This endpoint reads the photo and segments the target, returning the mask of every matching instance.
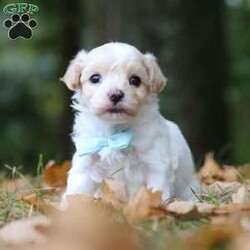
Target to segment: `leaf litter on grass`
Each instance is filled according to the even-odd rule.
[[[111,178],[104,181],[102,185],[102,196],[97,199],[87,195],[74,195],[69,197],[69,205],[67,211],[61,211],[59,206],[60,196],[66,185],[67,172],[70,168],[70,162],[66,161],[60,165],[52,161],[43,168],[41,181],[38,186],[26,187],[12,183],[15,188],[11,192],[5,189],[0,185],[1,194],[3,198],[0,205],[1,211],[5,211],[0,217],[2,224],[0,231],[0,245],[4,249],[32,249],[36,250],[43,249],[94,249],[98,250],[115,249],[154,249],[158,250],[173,249],[193,250],[208,249],[226,249],[241,250],[250,249],[250,192],[249,177],[250,170],[245,165],[238,168],[218,165],[210,153],[206,158],[203,166],[198,174],[198,176],[204,185],[201,191],[195,193],[199,201],[183,201],[174,199],[167,202],[161,201],[161,192],[154,192],[143,187],[132,197],[126,196],[126,187],[124,183],[118,182]],[[10,180],[17,183],[23,178]],[[15,199],[11,196],[14,191]],[[34,182],[34,178],[27,181]]]

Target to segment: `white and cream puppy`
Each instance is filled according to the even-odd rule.
[[[192,199],[191,187],[196,190],[198,183],[194,175],[194,166],[190,150],[181,132],[176,124],[163,118],[159,112],[158,93],[163,90],[166,80],[154,56],[148,53],[143,54],[133,46],[123,43],[111,42],[87,52],[82,49],[70,63],[68,69],[61,80],[66,83],[69,89],[75,91],[73,98],[73,107],[76,112],[72,137],[76,147],[72,162],[72,167],[68,174],[67,188],[64,197],[64,201],[67,195],[87,193],[98,197],[100,190],[100,185],[104,179],[111,177],[126,184],[128,195],[132,195],[143,186],[154,191],[158,190],[162,191],[164,200],[176,196],[185,199]]]

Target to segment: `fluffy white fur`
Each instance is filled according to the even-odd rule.
[[[143,186],[153,190],[159,190],[163,192],[163,200],[168,199],[174,195],[184,199],[193,199],[190,187],[197,189],[198,183],[194,175],[194,166],[190,150],[181,132],[176,124],[163,118],[159,112],[157,94],[164,88],[166,81],[153,55],[149,54],[143,54],[132,46],[121,43],[108,43],[89,52],[81,51],[71,63],[62,79],[70,89],[75,91],[73,98],[73,107],[76,111],[74,127],[72,136],[75,144],[91,136],[95,137],[99,136],[106,137],[130,128],[134,135],[131,145],[126,149],[120,151],[116,150],[104,149],[95,154],[84,156],[79,156],[79,152],[75,152],[72,162],[72,167],[68,175],[68,183],[64,198],[68,195],[87,193],[94,195],[99,195],[100,185],[104,179],[111,176],[115,179],[125,183],[129,195],[133,194]],[[109,94],[117,90],[122,90],[126,96],[117,104],[122,111],[117,113],[109,112],[113,105],[108,98]],[[128,79],[131,75],[139,76],[142,82],[139,87],[131,86]],[[89,80],[90,76],[97,73],[101,75],[101,82],[93,85]]]

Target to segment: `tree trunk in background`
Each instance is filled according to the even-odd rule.
[[[148,50],[156,54],[163,70],[169,81],[166,90],[161,96],[161,109],[166,117],[178,123],[187,139],[195,156],[196,160],[200,161],[206,152],[212,151],[218,154],[218,158],[225,158],[224,154],[228,141],[228,127],[226,113],[226,107],[224,98],[226,77],[226,64],[224,20],[224,6],[222,0],[200,1],[191,0],[187,1],[181,0],[160,0],[154,1],[150,0],[124,1],[110,0],[106,1],[100,0],[95,2],[98,12],[102,13],[100,23],[96,25],[96,30],[102,31],[98,38],[101,43],[113,40],[119,40],[131,43],[143,51]],[[109,14],[108,9],[112,11],[112,18],[105,17]]]
[[[58,8],[60,8],[61,34],[62,34],[58,42],[61,49],[61,58],[60,73],[62,77],[66,69],[70,60],[74,57],[81,47],[80,43],[81,39],[82,23],[82,15],[81,0],[75,0],[73,1],[60,1],[58,4]],[[63,86],[63,97],[62,104],[64,108],[62,116],[62,120],[60,129],[62,134],[60,135],[61,141],[60,145],[59,145],[63,159],[71,158],[73,151],[73,147],[70,135],[72,131],[73,119],[73,113],[71,107],[70,107],[72,92],[67,89],[66,86]]]
[[[197,160],[200,161],[206,152],[211,151],[215,152],[220,159],[229,156],[224,154],[228,152],[228,128],[226,107],[224,99],[227,67],[226,64],[224,14],[223,0],[201,1],[192,0],[188,1],[167,1],[161,0],[153,4],[148,2],[148,12],[146,9],[143,15],[144,19],[141,20],[146,36],[144,37],[151,49],[157,53],[164,68],[165,73],[169,79],[168,86],[162,98],[162,109],[165,115],[179,124],[188,141]],[[151,13],[158,13],[157,17],[158,21],[154,21],[155,14],[152,17]]]
[[[172,53],[172,58],[165,63],[170,80],[169,83],[169,102],[166,95],[166,113],[179,123],[190,144],[197,159],[201,160],[206,152],[211,151],[215,152],[218,159],[224,159],[229,156],[228,141],[228,129],[226,105],[224,99],[226,79],[226,72],[227,68],[226,64],[224,18],[224,10],[223,1],[218,0],[208,1],[180,1],[179,8],[172,8],[173,13],[176,15],[176,30],[173,37],[170,40],[166,53]]]

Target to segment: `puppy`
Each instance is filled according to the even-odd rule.
[[[73,107],[76,112],[72,136],[76,149],[72,162],[72,167],[68,174],[67,188],[63,198],[64,202],[67,195],[87,193],[97,197],[100,193],[100,184],[107,178],[111,177],[126,184],[128,195],[132,195],[144,186],[149,189],[162,191],[163,200],[176,196],[186,200],[192,198],[191,188],[196,189],[198,185],[194,175],[194,166],[190,150],[181,132],[176,124],[163,118],[159,112],[158,98],[157,94],[163,90],[166,80],[153,55],[148,53],[143,54],[133,46],[123,43],[114,42],[103,45],[88,52],[80,51],[70,63],[66,72],[62,79],[69,89],[75,92],[73,99]]]

